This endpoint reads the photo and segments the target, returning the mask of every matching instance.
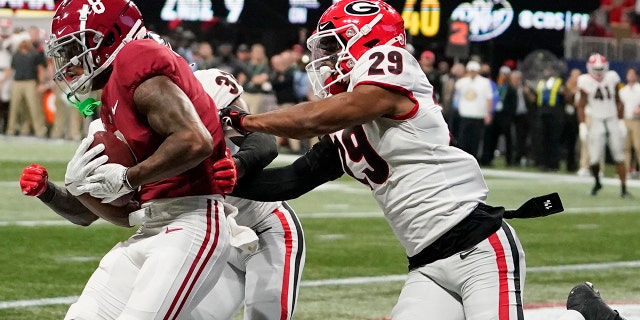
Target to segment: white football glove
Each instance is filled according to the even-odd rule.
[[[128,168],[119,164],[109,163],[97,167],[85,180],[77,189],[83,192],[89,192],[92,197],[103,199],[101,203],[110,203],[124,195],[134,191],[127,180],[126,175]]]
[[[98,167],[107,162],[108,156],[104,155],[94,158],[106,148],[103,144],[99,144],[89,150],[87,150],[93,141],[93,134],[83,139],[76,150],[74,155],[67,165],[65,176],[65,185],[69,193],[70,193],[74,196],[78,196],[84,192],[79,189],[79,187],[85,178]]]
[[[588,133],[588,129],[586,123],[582,122],[579,125],[579,135],[581,142],[585,143],[587,141]]]
[[[626,139],[626,138],[628,131],[625,123],[623,119],[619,119],[618,122],[618,128],[620,132],[622,139]]]

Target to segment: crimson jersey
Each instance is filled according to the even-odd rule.
[[[149,125],[145,116],[135,109],[133,95],[137,87],[146,80],[156,76],[167,76],[189,97],[205,127],[209,130],[213,139],[214,151],[210,157],[195,167],[178,175],[143,185],[137,195],[142,203],[154,199],[168,198],[223,193],[211,178],[213,162],[223,157],[225,150],[224,134],[220,123],[215,104],[199,83],[186,61],[170,49],[159,44],[153,40],[146,39],[134,41],[123,47],[114,62],[111,76],[102,93],[101,118],[108,132],[119,132],[129,145],[139,163],[152,155],[164,141],[164,137],[155,132]],[[166,105],[165,108],[171,108],[176,106]]]

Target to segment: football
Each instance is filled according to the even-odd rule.
[[[136,165],[136,159],[129,147],[124,141],[120,139],[113,133],[105,131],[99,131],[94,134],[94,140],[89,149],[90,149],[99,144],[104,144],[105,149],[99,156],[103,154],[107,155],[108,159],[107,163],[114,163],[122,165],[126,167],[130,167]],[[134,197],[134,192],[124,195],[110,203],[111,204],[117,206],[123,206],[129,203],[129,201]]]

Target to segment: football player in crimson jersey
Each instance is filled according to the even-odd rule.
[[[589,158],[590,168],[595,181],[590,194],[595,196],[602,187],[600,181],[599,173],[600,169],[599,162],[605,150],[605,145],[608,145],[612,156],[616,164],[616,170],[621,183],[621,198],[630,196],[626,189],[626,170],[624,164],[624,141],[626,137],[627,129],[624,123],[624,109],[618,94],[619,75],[614,71],[609,69],[609,64],[605,57],[599,54],[592,54],[587,61],[587,74],[580,75],[577,80],[577,86],[580,91],[580,98],[577,105],[579,122],[580,139],[588,141]],[[591,121],[589,129],[585,122],[585,109],[588,105],[591,111]]]
[[[287,167],[266,169],[253,180],[237,186],[232,195],[268,201],[295,198],[323,183],[337,178],[346,173],[370,187],[390,226],[404,248],[409,261],[409,275],[391,315],[393,320],[418,319],[428,315],[435,319],[523,319],[522,294],[525,277],[524,252],[513,228],[503,220],[504,208],[485,205],[488,190],[477,162],[472,156],[450,144],[450,135],[439,106],[434,103],[432,88],[414,57],[405,48],[404,21],[390,5],[378,0],[346,0],[335,3],[324,12],[313,35],[306,41],[313,57],[307,68],[316,95],[325,99],[299,104],[290,108],[254,115],[229,107],[220,111],[223,122],[231,125],[241,132],[262,132],[295,139],[325,135],[307,154]]]
[[[65,179],[66,189],[94,214],[122,226],[134,225],[126,208],[117,208],[107,203],[136,189],[136,199],[143,207],[144,223],[135,235],[114,247],[102,260],[100,266],[89,280],[78,301],[69,308],[65,319],[177,319],[189,314],[212,288],[220,277],[228,259],[230,238],[225,215],[222,187],[210,178],[215,161],[225,157],[224,134],[217,115],[215,105],[193,74],[189,65],[170,49],[150,39],[140,39],[147,35],[140,12],[131,0],[67,0],[60,3],[52,20],[49,53],[55,63],[54,79],[70,99],[87,115],[97,103],[79,99],[80,95],[102,88],[100,118],[107,131],[117,134],[128,144],[137,160],[137,164],[128,168],[118,164],[106,163],[104,155],[92,160],[104,146],[99,145],[89,150],[92,135],[83,141],[68,165]]]
[[[260,317],[267,319],[291,319],[296,305],[302,271],[304,267],[306,252],[303,230],[295,213],[286,202],[261,202],[232,197],[227,197],[226,202],[237,207],[238,213],[234,218],[239,225],[249,227],[257,233],[259,246],[255,252],[238,247],[232,248],[228,263],[213,290],[209,292],[192,313],[192,319],[232,319],[235,313],[243,306],[245,319],[254,319]],[[23,194],[38,197],[42,202],[61,216],[75,224],[86,226],[99,218],[64,189],[49,181],[46,169],[39,165],[33,164],[24,168],[20,181]],[[237,164],[237,175],[239,179],[250,177],[273,160],[277,154],[277,147],[271,135],[256,133],[244,137],[231,133],[226,141],[233,154],[231,165]],[[217,69],[195,71],[196,76],[217,105],[245,105],[239,96],[244,92],[242,88],[231,75]],[[223,175],[218,178],[226,193],[230,192],[236,183],[235,165],[230,171],[216,168],[215,175]],[[99,118],[90,124],[90,136],[94,130],[100,130],[101,122]],[[132,202],[129,206],[131,211],[139,209],[137,202]],[[217,165],[230,165],[226,159],[215,163]]]

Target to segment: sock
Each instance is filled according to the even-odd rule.
[[[590,166],[591,172],[595,179],[596,184],[600,184],[599,173],[599,165],[598,164]]]

